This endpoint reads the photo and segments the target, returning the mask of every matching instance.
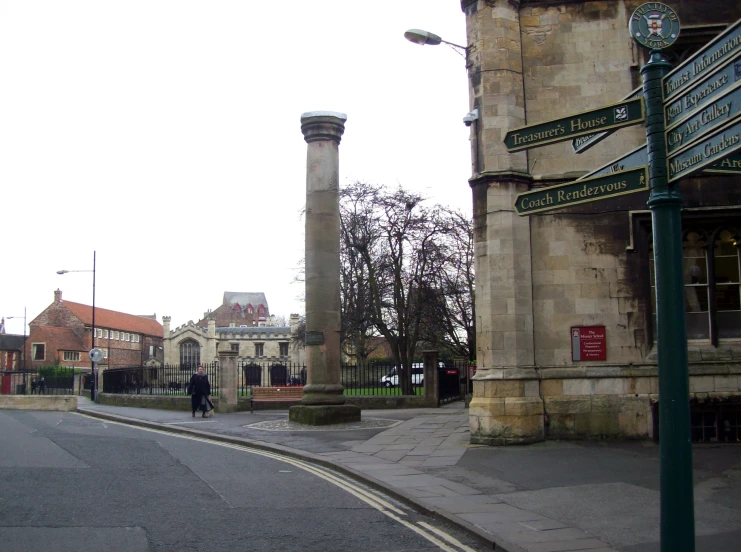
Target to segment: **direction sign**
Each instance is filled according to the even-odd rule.
[[[694,114],[696,110],[708,104],[734,87],[735,83],[741,81],[741,61],[737,61],[741,56],[741,47],[733,57],[729,58],[727,62],[715,72],[702,80],[672,101],[664,103],[666,125],[671,126],[685,118]]]
[[[516,198],[514,207],[518,215],[526,215],[619,196],[648,190],[648,170],[646,166],[638,168],[614,173],[531,191],[518,194]]]
[[[631,100],[622,102],[562,118],[533,125],[518,128],[508,131],[504,139],[505,147],[511,152],[523,150],[558,142],[604,130],[620,128],[642,122],[645,118],[645,113],[643,97],[639,97]]]
[[[664,102],[669,101],[690,87],[694,85],[698,78],[709,74],[721,64],[741,50],[741,19],[729,27],[725,31],[687,60],[665,76],[662,81]]]
[[[737,174],[741,173],[741,152],[736,152],[709,166],[704,172],[710,173],[727,174]]]
[[[582,180],[588,178],[605,174],[609,174],[630,169],[646,166],[648,165],[647,145],[644,143],[643,145],[599,168],[581,177],[576,180]]]
[[[572,141],[572,147],[575,153],[579,154],[582,153],[607,137],[617,130],[616,128],[615,130],[605,131],[576,138]],[[620,100],[623,101],[628,100],[642,95],[643,91],[642,87],[638,87],[629,94]]]
[[[741,84],[724,95],[717,98],[701,110],[694,110],[694,114],[666,130],[666,138],[667,150],[669,154],[682,148],[691,145],[714,129],[733,120],[741,115]]]
[[[691,145],[668,157],[668,179],[670,183],[691,174],[717,162],[721,162],[729,155],[741,149],[741,118],[717,130],[712,134],[693,145]]]

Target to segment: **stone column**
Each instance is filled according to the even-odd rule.
[[[341,113],[318,111],[302,114],[301,129],[307,143],[306,219],[305,234],[305,270],[307,383],[304,388],[303,405],[291,407],[289,414],[290,420],[306,424],[319,425],[361,420],[358,406],[346,405],[340,375],[340,265],[339,156],[338,149],[347,116]]]
[[[172,352],[171,331],[170,327],[171,321],[171,316],[163,316],[163,351],[164,358],[163,360],[165,365],[174,363],[172,356]]]
[[[220,351],[218,356],[219,360],[220,381],[219,382],[219,395],[218,400],[219,412],[233,412],[237,410],[238,400],[238,374],[237,361],[238,352],[229,350],[230,351]]]
[[[217,349],[216,326],[215,319],[211,318],[207,322],[207,343],[205,349],[204,354],[201,358],[201,362],[213,362],[217,357]]]
[[[466,14],[468,39],[471,47],[468,55],[471,107],[479,109],[480,119],[471,127],[477,139],[472,141],[472,158],[477,160],[470,183],[473,193],[476,287],[475,293],[477,354],[477,373],[473,380],[473,396],[469,409],[471,442],[482,444],[524,443],[543,439],[543,408],[538,392],[537,375],[534,364],[530,219],[516,215],[513,205],[517,194],[528,190],[532,181],[525,152],[508,153],[502,140],[507,130],[526,125],[525,101],[518,0],[499,0],[483,2],[460,0]]]
[[[424,381],[424,387],[425,403],[427,407],[438,407],[439,391],[439,375],[438,362],[439,354],[437,350],[431,350],[427,351],[423,351]]]

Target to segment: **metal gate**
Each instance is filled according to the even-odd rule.
[[[438,405],[439,405],[464,399],[464,393],[461,384],[461,375],[464,379],[464,387],[465,385],[465,371],[462,371],[457,362],[453,364],[447,364],[443,367],[439,367],[438,374],[439,387],[438,394]]]

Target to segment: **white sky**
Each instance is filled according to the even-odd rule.
[[[304,222],[306,145],[300,130],[301,113],[324,109],[348,114],[340,151],[340,183],[362,180],[424,192],[432,201],[471,212],[469,130],[461,122],[469,107],[465,60],[449,46],[417,46],[403,39],[404,30],[421,27],[457,44],[466,44],[465,20],[458,0],[379,0],[358,3],[345,0],[115,0],[0,0],[0,187],[3,254],[0,276],[0,316],[22,316],[26,306],[29,322],[53,301],[53,290],[62,288],[64,300],[92,303],[92,273],[57,275],[56,270],[90,270],[96,250],[96,306],[136,314],[171,315],[173,326],[198,320],[207,309],[219,307],[224,291],[266,292],[271,314],[304,313],[302,284],[292,283],[304,251]],[[6,332],[23,334],[23,319],[6,321]]]

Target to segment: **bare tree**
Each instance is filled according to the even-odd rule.
[[[474,295],[475,285],[473,227],[471,219],[458,211],[447,209],[440,212],[447,220],[450,231],[440,237],[440,269],[434,273],[436,279],[428,289],[423,322],[423,339],[431,347],[449,351],[452,355],[474,360],[476,352],[475,339],[475,318]]]
[[[411,368],[421,335],[424,306],[424,292],[440,277],[435,274],[440,268],[439,238],[450,231],[448,219],[441,215],[442,209],[438,206],[427,209],[421,196],[399,188],[389,193],[384,187],[357,182],[341,191],[342,245],[355,253],[346,252],[346,256],[358,262],[362,269],[357,273],[368,279],[361,304],[367,319],[389,344],[393,360],[399,368],[401,389],[404,394],[413,394]]]

